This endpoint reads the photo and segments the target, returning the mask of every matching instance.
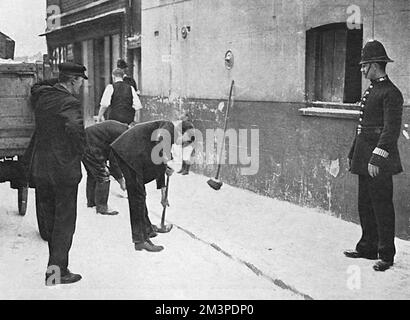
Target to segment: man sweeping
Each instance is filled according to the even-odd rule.
[[[140,251],[145,250],[151,252],[160,252],[165,248],[153,244],[150,239],[157,235],[155,228],[152,225],[148,216],[148,210],[146,204],[146,195],[145,184],[149,183],[155,180],[157,184],[157,189],[161,189],[162,193],[162,198],[161,202],[164,208],[169,205],[167,199],[166,192],[165,175],[172,176],[173,170],[166,165],[171,159],[171,147],[173,143],[184,144],[195,141],[192,123],[185,121],[174,123],[170,121],[161,120],[136,125],[122,135],[111,145],[125,179],[128,196],[132,235],[132,240],[135,246],[135,250]]]

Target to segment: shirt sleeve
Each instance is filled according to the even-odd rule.
[[[133,87],[131,87],[133,98],[133,107],[137,112],[137,110],[141,110],[143,107],[138,96],[138,95]]]
[[[111,84],[106,87],[101,100],[100,105],[103,107],[109,107],[111,104],[112,95],[114,90],[113,91],[113,87]]]

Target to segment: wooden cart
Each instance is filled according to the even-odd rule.
[[[42,64],[27,64],[23,63],[13,64],[0,64],[0,182],[10,182],[10,188],[18,190],[18,210],[20,215],[25,215],[27,206],[28,185],[24,170],[21,162],[21,158],[29,144],[35,125],[33,111],[30,104],[30,89],[34,83],[43,78],[44,74],[44,68]]]

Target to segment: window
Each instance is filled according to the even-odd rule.
[[[349,30],[345,23],[337,23],[318,27],[307,31],[306,38],[306,97],[307,101],[316,101],[346,103],[354,103],[360,100],[362,90],[361,86],[362,80],[359,63],[361,58],[361,53],[363,41],[363,30]]]

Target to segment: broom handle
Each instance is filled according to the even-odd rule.
[[[166,200],[168,200],[168,195],[170,179],[170,176],[167,176],[166,189],[165,196],[166,194]],[[166,206],[164,206],[162,215],[161,224],[163,227],[165,224],[165,218],[166,210]]]
[[[222,158],[225,145],[225,140],[227,127],[229,114],[230,109],[232,102],[232,97],[234,85],[235,84],[234,80],[232,80],[229,97],[228,104],[226,112],[225,121],[223,138],[222,145],[219,158],[218,168],[216,178],[216,180],[219,180],[220,170],[221,170]]]

